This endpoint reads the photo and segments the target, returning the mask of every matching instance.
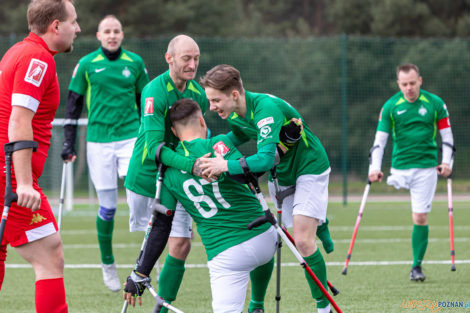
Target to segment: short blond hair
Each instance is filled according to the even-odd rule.
[[[55,20],[64,21],[68,18],[66,8],[66,2],[69,2],[73,4],[73,0],[32,0],[28,6],[27,14],[28,26],[29,30],[41,35],[46,33],[49,25]]]

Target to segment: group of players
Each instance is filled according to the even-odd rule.
[[[145,288],[139,281],[149,275],[168,241],[169,251],[159,278],[158,295],[168,302],[174,301],[183,277],[185,260],[191,248],[192,219],[196,224],[207,254],[214,312],[242,312],[248,280],[252,288],[249,312],[264,312],[264,299],[274,264],[273,259],[277,239],[273,228],[266,224],[249,231],[245,225],[263,214],[260,204],[247,187],[232,178],[247,171],[263,173],[276,166],[281,191],[295,185],[295,193],[285,199],[283,206],[284,225],[293,228],[293,237],[300,253],[326,289],[327,283],[325,261],[315,242],[318,235],[327,254],[334,250],[326,218],[330,165],[324,148],[297,111],[285,101],[272,95],[245,91],[239,70],[229,65],[217,65],[195,82],[200,53],[197,43],[190,36],[178,35],[171,40],[165,55],[169,70],[150,81],[142,57],[121,47],[124,35],[120,21],[114,15],[107,15],[98,24],[97,38],[102,44],[97,50],[81,58],[73,72],[68,94],[66,112],[65,139],[62,157],[67,162],[77,158],[74,148],[78,119],[85,103],[88,111],[87,158],[90,175],[98,195],[99,207],[96,221],[104,283],[111,291],[119,291],[121,287],[112,250],[114,219],[117,206],[117,176],[125,177],[130,231],[145,231],[149,221],[157,174],[156,158],[168,167],[160,197],[163,205],[175,212],[169,216],[159,214],[149,234],[147,247],[125,284],[125,297],[133,306]],[[60,236],[50,207],[37,182],[41,174],[49,145],[51,123],[59,103],[57,79],[53,54],[71,51],[73,40],[79,31],[73,2],[69,0],[32,0],[28,8],[30,35],[7,52],[0,63],[0,122],[4,124],[0,131],[1,145],[13,140],[34,140],[39,142],[38,152],[26,150],[13,153],[12,185],[18,196],[17,204],[13,204],[0,249],[0,287],[3,280],[7,244],[13,246],[25,260],[32,264],[36,275],[36,312],[67,312],[63,279],[63,255]],[[381,112],[369,170],[369,180],[382,180],[381,163],[388,134],[393,136],[392,174],[387,182],[397,187],[410,189],[414,224],[412,240],[414,262],[410,279],[424,280],[421,264],[426,249],[428,233],[427,218],[436,186],[437,172],[445,176],[450,175],[453,140],[446,106],[440,98],[421,89],[422,79],[415,65],[407,64],[397,68],[397,81],[400,91],[385,103]],[[230,124],[231,133],[211,137],[203,118],[208,108]],[[319,313],[330,313],[330,303],[307,273],[306,278]],[[236,147],[250,140],[256,141],[257,153],[242,159]],[[442,161],[437,170],[437,148],[435,134],[438,128],[444,141]],[[270,180],[269,191],[274,198],[276,189]],[[5,177],[2,173],[0,188],[3,197]],[[3,149],[0,160],[4,164]],[[165,147],[157,149],[164,141]]]

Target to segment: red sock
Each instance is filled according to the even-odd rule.
[[[6,249],[6,245],[2,246],[0,246],[0,290],[1,290],[4,278],[5,270],[5,266],[6,254],[7,250]]]
[[[54,279],[48,279],[40,280],[36,282],[35,298],[36,310],[37,313],[68,313],[68,307],[66,302],[64,285],[63,278],[56,278]]]

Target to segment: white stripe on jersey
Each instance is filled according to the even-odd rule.
[[[36,113],[38,107],[40,102],[34,98],[28,95],[13,93],[12,96],[11,106],[20,106],[28,109]]]

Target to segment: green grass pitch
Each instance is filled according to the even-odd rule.
[[[457,301],[465,304],[470,301],[470,224],[470,203],[466,201],[454,202],[454,229],[457,272],[450,272],[449,233],[447,202],[434,202],[429,220],[430,224],[429,243],[423,270],[427,277],[424,283],[409,282],[411,256],[411,215],[408,202],[371,202],[367,203],[359,230],[347,275],[341,275],[360,203],[350,202],[346,208],[340,203],[330,203],[328,211],[332,236],[335,242],[335,251],[329,255],[323,254],[327,263],[328,279],[342,292],[333,298],[344,312],[470,312],[470,309],[441,307],[427,308],[411,301],[453,302]],[[62,234],[66,264],[65,281],[69,313],[95,312],[121,312],[123,302],[121,293],[111,293],[102,283],[100,264],[95,227],[95,209],[88,206],[77,206],[63,217]],[[205,266],[206,256],[200,240],[196,234],[191,252],[186,263],[187,267],[178,298],[173,305],[187,313],[211,313],[211,299],[208,270]],[[0,313],[34,312],[34,273],[10,246],[9,246],[5,279],[0,296]],[[310,296],[303,271],[285,244],[282,259],[281,312],[317,312]],[[114,250],[116,261],[120,266],[119,275],[122,282],[127,277],[140,249],[143,233],[129,233],[127,223],[127,205],[120,204],[116,218],[114,241]],[[275,312],[275,271],[265,301],[266,312]],[[147,290],[143,296],[144,306],[128,308],[128,312],[151,312],[154,303]]]

